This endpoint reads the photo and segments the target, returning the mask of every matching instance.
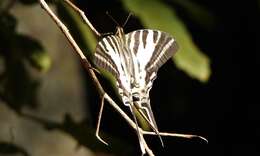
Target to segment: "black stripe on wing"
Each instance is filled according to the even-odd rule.
[[[114,59],[112,57],[112,53],[118,53],[119,49],[117,42],[112,44],[112,42],[116,42],[117,40],[115,36],[109,36],[104,38],[97,44],[96,51],[94,55],[94,63],[95,65],[108,71],[114,75],[117,79],[119,76],[119,72]]]
[[[159,38],[153,43],[155,43],[155,47],[153,53],[153,54],[146,66],[147,71],[153,71],[157,72],[158,69],[168,60],[175,54],[179,47],[178,47],[177,43],[169,34],[159,31],[153,31],[154,37],[155,39],[157,35],[158,32]]]
[[[172,38],[169,34],[157,30],[143,29],[139,30],[128,33],[126,36],[129,49],[136,55],[139,62],[144,63],[145,63],[145,70],[148,72],[157,72],[157,71],[166,61],[172,57],[174,53],[178,50],[178,46],[176,42],[173,37]],[[137,54],[139,53],[143,53],[141,52],[146,53],[151,53],[153,54],[142,55]],[[143,57],[147,57],[148,58],[143,58]],[[141,61],[146,61],[144,62]]]

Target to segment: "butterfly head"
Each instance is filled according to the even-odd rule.
[[[124,38],[125,34],[123,28],[123,27],[118,26],[116,27],[116,31],[115,35],[116,35],[120,38]]]

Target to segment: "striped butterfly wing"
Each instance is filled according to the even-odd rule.
[[[117,85],[119,93],[121,96],[123,103],[129,107],[134,118],[137,127],[139,126],[138,125],[136,117],[133,111],[133,103],[131,103],[131,80],[133,69],[133,57],[126,45],[125,42],[125,37],[123,34],[123,30],[122,33],[118,35],[112,35],[104,38],[97,44],[94,60],[94,62],[98,67],[103,68],[110,72],[114,75],[117,80]],[[139,141],[140,147],[142,151],[142,153],[145,153],[143,144],[141,140],[141,135],[138,128],[137,129],[137,134]],[[120,29],[117,30],[120,31]]]
[[[128,44],[130,50],[135,54],[138,61],[140,65],[140,70],[142,70],[148,73],[147,77],[151,76],[148,74],[156,73],[161,66],[169,59],[174,55],[178,49],[178,47],[177,43],[173,37],[166,33],[161,31],[155,30],[145,29],[141,29],[143,30],[139,30],[131,32],[126,35],[126,41]]]
[[[134,31],[122,36],[122,33],[118,35],[112,35],[104,38],[97,44],[94,60],[94,62],[97,66],[105,69],[113,74],[117,80],[118,89],[124,104],[130,107],[131,112],[134,106],[135,105],[131,102],[138,103],[138,109],[143,116],[148,122],[153,130],[158,134],[159,134],[152,110],[150,105],[149,92],[152,86],[153,81],[156,77],[157,70],[178,50],[177,44],[173,38],[169,35],[163,32],[155,30],[144,29],[135,31]],[[138,95],[140,100],[135,102],[134,95]],[[140,106],[144,110],[139,110]],[[138,137],[140,137],[140,133],[138,131]],[[133,113],[135,120],[137,119]]]
[[[125,35],[125,39],[121,39],[118,35],[113,35],[103,38],[97,45],[94,59],[94,63],[99,67],[103,68],[112,73],[117,80],[118,89],[124,103],[125,104],[129,103],[131,97],[134,89],[131,83],[131,78],[134,78],[135,82],[137,82],[139,86],[139,91],[144,89],[148,98],[146,103],[143,107],[147,110],[147,115],[152,123],[156,126],[153,115],[150,105],[149,98],[149,92],[151,88],[157,72],[160,67],[170,58],[171,58],[178,48],[176,41],[167,33],[156,30],[144,29],[131,32]]]
[[[126,34],[126,41],[130,51],[134,54],[137,63],[134,63],[138,66],[135,66],[135,78],[139,83],[140,88],[144,90],[145,94],[142,98],[146,97],[146,102],[142,102],[143,113],[147,116],[148,120],[152,123],[155,128],[158,129],[154,117],[152,110],[150,105],[149,92],[152,87],[153,81],[155,80],[158,69],[168,60],[174,55],[178,49],[178,46],[175,40],[167,33],[156,30],[144,29],[138,30]]]
[[[115,42],[118,40],[116,36],[109,36],[104,38],[97,44],[94,60],[94,64],[101,68],[105,69],[111,73],[117,78],[119,77],[119,68],[120,70],[118,63],[120,61],[119,52],[120,49],[115,46],[116,43],[114,43]],[[113,41],[113,44],[112,43]]]
[[[130,70],[132,67],[132,65],[130,61],[132,59],[130,55],[128,50],[123,42],[119,37],[115,35],[111,35],[111,36],[104,37],[98,44],[96,48],[96,50],[94,60],[95,65],[108,71],[116,78],[117,82],[117,86],[120,94],[122,98],[124,104],[129,103],[129,99],[126,98],[130,96],[131,89],[130,78],[131,75]]]
[[[117,80],[121,81],[127,89],[132,89],[128,87],[130,81],[130,76],[135,76],[138,80],[137,76],[145,75],[145,83],[147,83],[142,85],[147,85],[149,81],[154,80],[156,74],[159,68],[170,58],[171,58],[178,48],[176,41],[167,33],[155,30],[145,29],[134,31],[125,35],[125,39],[126,43],[122,43],[122,40],[118,36],[114,35],[109,36],[102,39],[97,45],[94,60],[94,62],[97,66],[105,69],[113,74]]]

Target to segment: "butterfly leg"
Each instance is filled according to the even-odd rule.
[[[99,135],[99,132],[101,120],[103,111],[104,103],[104,99],[105,99],[103,95],[101,99],[101,104],[99,112],[97,124],[96,133],[95,132],[97,139],[98,137],[98,141],[99,140],[106,145],[108,145],[108,143],[103,140]]]

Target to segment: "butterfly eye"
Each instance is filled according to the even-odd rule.
[[[139,97],[135,95],[136,96],[131,97],[133,98],[133,102],[139,101],[141,99]]]
[[[146,102],[142,102],[141,105],[141,107],[147,108],[147,104],[148,105]]]

